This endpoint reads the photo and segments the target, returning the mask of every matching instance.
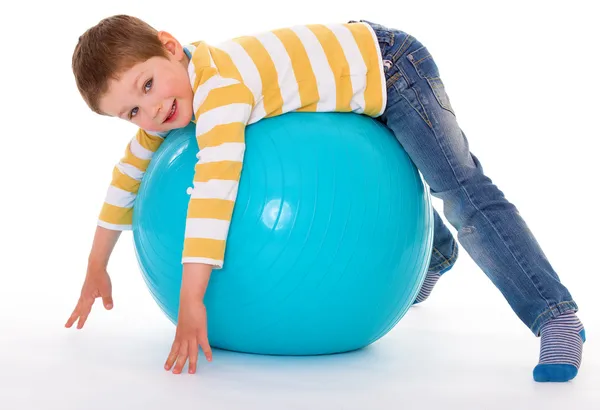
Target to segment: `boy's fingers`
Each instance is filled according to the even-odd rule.
[[[85,323],[91,311],[92,306],[94,302],[94,298],[93,298],[89,300],[88,299],[84,299],[80,302],[79,311],[79,316],[80,316],[77,328],[81,329]]]
[[[70,328],[79,316],[77,309],[78,308],[76,308],[71,315],[67,321],[65,325],[65,327]]]
[[[165,364],[165,368],[166,370],[170,370],[177,357],[177,356],[179,349],[179,342],[175,341],[172,346],[170,353]]]
[[[196,372],[196,368],[198,359],[198,344],[196,340],[195,339],[189,342],[189,368],[188,372],[192,374]]]
[[[210,345],[207,336],[205,336],[200,338],[200,346],[202,349],[207,360],[210,361],[212,360],[212,353]]]
[[[68,320],[65,325],[65,327],[70,328],[74,323],[80,316],[82,309],[82,299],[79,299],[79,300],[76,306]]]
[[[78,317],[79,317],[79,310],[80,304],[78,303],[70,316],[67,321],[65,325],[65,327],[70,328]]]
[[[106,296],[101,299],[103,299],[103,303],[106,309],[108,310],[112,309],[113,305],[113,301],[112,296]]]
[[[181,344],[179,349],[177,361],[173,370],[174,373],[181,373],[182,370],[187,360],[188,354],[188,341],[184,340]]]
[[[80,316],[77,327],[79,329],[83,328],[84,325],[88,317],[88,314],[85,314]]]

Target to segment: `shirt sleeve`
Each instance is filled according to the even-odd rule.
[[[109,187],[99,216],[98,225],[111,230],[130,230],[132,226],[134,204],[142,178],[154,154],[164,140],[164,135],[158,135],[139,129],[127,146],[124,155],[113,169],[112,180]]]
[[[187,192],[191,195],[188,207],[182,263],[204,263],[219,269],[223,267],[227,237],[237,195],[245,149],[245,128],[249,120],[254,102],[252,93],[247,86],[235,79],[225,78],[215,72],[208,78],[203,78],[194,95],[194,109],[196,121],[196,135],[199,149],[192,188]]]

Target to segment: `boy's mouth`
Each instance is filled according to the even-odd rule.
[[[163,123],[167,123],[172,121],[176,118],[177,110],[177,103],[175,99],[171,107],[171,110],[169,114],[165,119],[163,122]]]

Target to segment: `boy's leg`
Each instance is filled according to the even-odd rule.
[[[426,48],[413,37],[403,32],[373,25],[380,43],[386,74],[388,93],[387,109],[380,120],[392,130],[423,176],[430,188],[432,195],[443,200],[445,216],[457,231],[459,241],[467,252],[501,292],[517,315],[536,336],[544,335],[545,329],[553,328],[554,340],[549,336],[545,339],[556,341],[560,332],[572,332],[579,337],[571,340],[577,345],[584,337],[574,314],[578,309],[569,292],[562,283],[516,208],[484,173],[479,160],[470,152],[467,140],[458,124],[435,62]],[[566,346],[561,357],[549,362],[543,360],[545,340],[542,336],[541,364],[550,363],[571,366],[576,372],[579,362],[576,356],[580,346]],[[558,381],[561,376],[553,373],[549,378]],[[566,379],[576,374],[567,372],[561,378]],[[545,378],[537,374],[536,380]]]
[[[458,246],[452,234],[441,218],[436,209],[433,209],[434,221],[434,233],[432,254],[428,270],[428,272],[432,272],[443,273],[451,269],[458,257]]]
[[[430,263],[428,269],[426,277],[416,298],[414,304],[420,303],[426,300],[429,296],[441,275],[451,269],[458,257],[458,246],[452,234],[441,218],[436,209],[433,209],[434,219],[434,229],[433,246]]]

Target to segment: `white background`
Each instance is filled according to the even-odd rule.
[[[0,408],[5,409],[117,409],[152,408],[263,409],[513,408],[600,408],[600,350],[597,333],[600,324],[598,244],[598,123],[599,99],[598,14],[596,1],[504,1],[500,3],[456,1],[351,1],[303,0],[299,2],[273,1],[147,1],[35,2],[24,0],[1,6],[0,109],[2,124],[0,155],[1,200],[0,251]],[[83,331],[62,328],[78,298],[97,217],[113,167],[135,129],[130,124],[92,114],[77,93],[70,66],[72,52],[80,33],[104,17],[119,13],[133,14],[175,35],[183,43],[203,39],[211,42],[295,24],[340,22],[363,18],[407,31],[426,45],[435,58],[459,122],[486,172],[521,212],[561,278],[575,297],[589,337],[579,377],[567,384],[534,384],[531,372],[538,359],[539,342],[515,316],[498,291],[463,251],[455,268],[442,279],[427,302],[411,310],[389,334],[369,348],[353,354],[312,358],[273,358],[215,351],[213,363],[200,365],[197,375],[173,375],[162,369],[175,331],[151,298],[142,281],[133,252],[131,233],[123,234],[109,266],[114,290],[115,308],[109,313],[98,303]]]

